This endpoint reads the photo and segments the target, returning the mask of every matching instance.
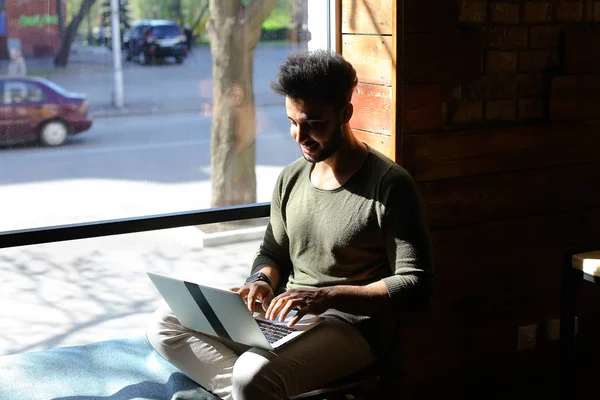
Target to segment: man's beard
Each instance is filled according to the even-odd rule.
[[[322,145],[319,144],[320,151],[313,157],[310,156],[303,152],[302,153],[305,160],[309,162],[314,164],[325,160],[332,156],[340,147],[342,139],[342,127],[340,123],[336,123],[336,127],[330,139]]]

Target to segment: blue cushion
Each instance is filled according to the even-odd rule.
[[[207,391],[191,380],[170,364],[151,348],[145,337],[112,340],[80,346],[58,348],[44,351],[10,355],[0,357],[0,400],[50,400],[110,400],[141,399],[164,400],[180,399],[193,400],[219,400],[216,396]]]

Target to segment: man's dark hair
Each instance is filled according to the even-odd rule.
[[[275,79],[271,83],[271,88],[274,92],[295,100],[305,100],[311,98],[319,98],[331,105],[337,110],[341,110],[351,99],[352,93],[358,82],[355,70],[351,64],[340,55],[331,51],[318,50],[307,52],[289,55],[281,66]]]

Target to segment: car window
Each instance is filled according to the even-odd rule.
[[[133,38],[137,39],[141,37],[141,35],[143,28],[142,26],[137,26],[139,27],[136,27],[132,35],[133,37]]]
[[[46,85],[51,89],[60,94],[64,96],[68,97],[70,93],[65,89],[52,81],[46,79],[40,78],[39,79]]]
[[[42,88],[35,84],[26,82],[20,82],[6,82],[4,85],[3,95],[5,104],[17,104],[29,102],[41,102],[46,98]]]
[[[159,26],[154,26],[152,30],[153,36],[160,38],[172,37],[177,36],[181,34],[181,31],[177,25],[157,25]]]

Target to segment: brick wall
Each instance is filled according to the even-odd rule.
[[[39,26],[32,25],[32,19],[24,27],[21,21],[21,17],[34,17],[39,16],[42,21],[45,16],[56,16],[56,0],[6,0],[7,38],[20,39],[23,53],[26,57],[37,57],[41,56],[54,55],[60,46],[59,29],[57,24],[40,23]]]
[[[436,270],[436,291],[432,306],[421,321],[410,324],[405,333],[404,384],[409,398],[436,399],[441,396],[525,399],[555,395],[558,371],[557,344],[544,333],[549,320],[559,315],[563,258],[567,250],[597,246],[600,217],[600,198],[596,189],[600,184],[600,138],[595,120],[600,119],[600,1],[558,0],[404,0],[401,55],[402,101],[393,103],[402,109],[402,132],[393,132],[402,143],[401,163],[413,175],[423,196],[431,230]],[[600,313],[589,306],[600,303],[600,291],[593,297],[580,297],[578,349],[580,354],[597,347]],[[518,326],[538,324],[536,349],[518,351]],[[588,369],[597,376],[598,368]]]
[[[454,12],[451,0],[440,6],[446,9],[445,17],[437,18],[436,23],[425,28],[419,28],[417,13],[407,9],[407,43],[411,40],[411,36],[422,37],[425,32],[437,33],[441,39],[441,31],[455,34],[459,32],[478,42],[478,48],[467,48],[467,58],[476,60],[476,68],[464,68],[466,52],[456,53],[457,48],[464,49],[457,38],[453,44],[443,46],[454,51],[441,54],[430,50],[430,55],[442,69],[423,77],[414,75],[415,83],[442,84],[441,111],[442,128],[448,129],[549,120],[553,109],[551,96],[553,81],[557,76],[576,73],[600,73],[600,35],[594,30],[600,21],[600,1],[554,0],[499,1],[487,0],[458,0],[458,9]],[[405,59],[408,83],[411,81],[410,73],[412,69],[419,70],[423,68],[422,57],[415,61],[408,54]],[[463,74],[447,77],[444,69],[462,70]],[[443,2],[428,0],[419,3],[423,6],[415,5],[415,9]],[[421,54],[428,52],[427,48],[420,50]],[[573,35],[573,41],[566,40]],[[577,66],[567,70],[570,65]]]

